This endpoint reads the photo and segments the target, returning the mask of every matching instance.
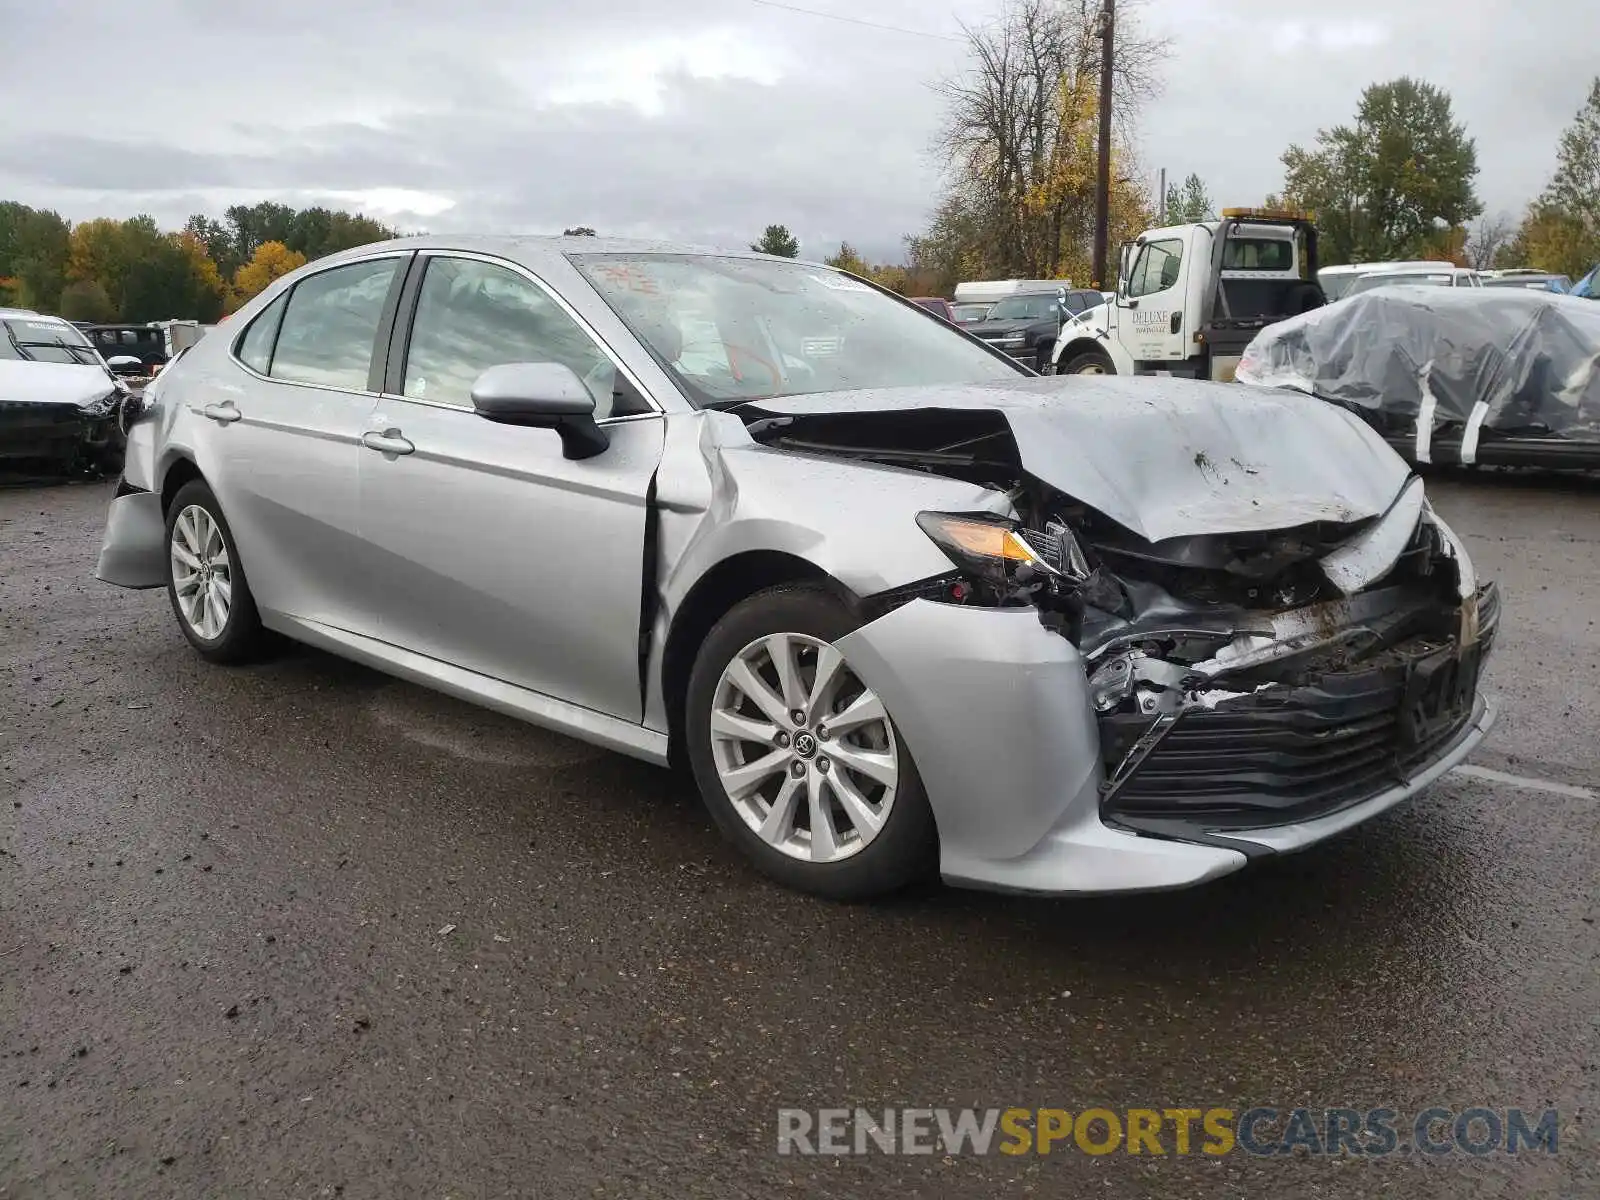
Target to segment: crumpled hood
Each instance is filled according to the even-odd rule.
[[[1410,476],[1410,468],[1362,420],[1340,408],[1290,393],[1179,379],[1076,376],[1005,383],[880,389],[772,398],[742,407],[741,417],[793,416],[792,435],[813,442],[869,422],[879,445],[896,420],[956,416],[967,431],[981,431],[991,420],[1009,427],[1023,471],[1150,541],[1205,534],[1269,531],[1321,521],[1347,523],[1378,517],[1389,509]]]
[[[116,389],[116,383],[107,371],[97,366],[8,360],[0,360],[0,401],[81,405],[101,398]]]

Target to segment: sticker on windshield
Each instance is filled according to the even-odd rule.
[[[841,291],[868,292],[872,290],[868,285],[841,275],[812,274],[811,278],[831,289]]]

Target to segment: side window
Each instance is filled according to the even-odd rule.
[[[271,363],[272,352],[286,303],[287,294],[276,300],[255,317],[240,337],[235,348],[236,357],[247,366],[261,374],[267,374]]]
[[[1071,314],[1077,314],[1083,312],[1086,306],[1083,294],[1079,292],[1069,292],[1066,297],[1065,304],[1066,311]]]
[[[470,409],[472,384],[488,367],[517,362],[558,362],[570,368],[584,383],[596,400],[596,418],[649,411],[624,386],[610,359],[569,315],[541,288],[509,269],[475,260],[433,256],[429,261],[418,297],[404,373],[403,395]]]
[[[1138,297],[1163,291],[1173,286],[1177,281],[1181,262],[1182,242],[1175,239],[1147,243],[1141,251],[1133,269],[1128,291],[1129,297]]]
[[[313,275],[298,282],[290,293],[270,366],[270,374],[277,379],[362,390],[367,388],[374,343],[387,293],[400,261],[390,258],[351,264]]]

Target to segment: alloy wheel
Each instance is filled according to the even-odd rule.
[[[231,561],[219,524],[203,506],[192,504],[180,511],[172,527],[169,549],[174,590],[182,617],[201,639],[213,640],[220,636],[227,624],[232,601],[233,582]]]
[[[748,643],[724,668],[715,690],[709,724],[713,762],[725,792],[740,817],[766,844],[792,857],[821,865],[851,857],[872,842],[889,818],[899,782],[899,760],[894,730],[882,701],[861,682],[832,643],[805,635],[778,632]]]

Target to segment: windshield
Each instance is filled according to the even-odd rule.
[[[954,319],[960,323],[973,323],[985,319],[991,307],[987,304],[977,303],[968,303],[953,305]]]
[[[1023,371],[960,333],[863,283],[829,269],[796,263],[699,255],[573,254],[571,260],[628,327],[670,371],[696,406],[717,406],[770,397],[866,388],[1014,380]]]
[[[1057,302],[1053,294],[1038,294],[1034,295],[1011,297],[998,302],[989,311],[986,319],[991,320],[1024,319],[1041,319],[1050,317],[1057,312]]]
[[[1453,285],[1453,276],[1446,273],[1389,273],[1369,274],[1361,277],[1349,288],[1347,294],[1355,294],[1390,285],[1433,286],[1449,287]]]
[[[1333,272],[1323,271],[1318,273],[1318,281],[1328,302],[1332,303],[1348,293],[1357,277],[1353,273],[1344,271]]]
[[[100,365],[101,360],[93,347],[76,328],[63,322],[39,319],[11,319],[3,322],[5,337],[0,340],[0,357],[12,359],[75,365]]]

